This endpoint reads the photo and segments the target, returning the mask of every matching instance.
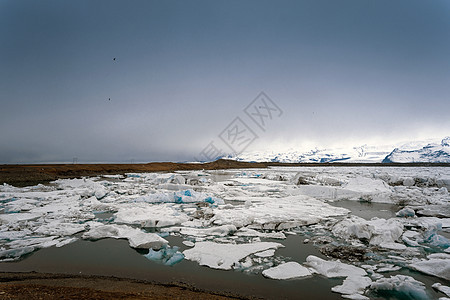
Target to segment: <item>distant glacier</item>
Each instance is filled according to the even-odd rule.
[[[230,155],[223,157],[239,161],[256,162],[271,162],[294,163],[328,163],[337,162],[360,163],[412,163],[416,162],[425,163],[450,163],[450,136],[440,140],[436,140],[416,141],[394,145],[373,146],[369,145],[356,146],[351,148],[315,149],[308,151],[303,151],[291,150],[283,152],[265,151],[261,151],[245,152],[238,155]]]

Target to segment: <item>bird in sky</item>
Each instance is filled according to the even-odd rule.
[[[113,61],[116,61],[116,58],[114,56]]]
[[[108,98],[109,102],[111,99],[112,98]]]

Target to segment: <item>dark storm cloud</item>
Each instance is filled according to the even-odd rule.
[[[119,161],[190,160],[221,132],[262,89],[284,110],[283,116],[274,122],[253,147],[274,143],[299,144],[305,141],[320,145],[344,142],[363,141],[369,137],[389,140],[422,138],[431,134],[438,136],[449,132],[450,26],[450,5],[446,1],[278,1],[60,1],[6,1],[0,2],[0,162],[71,161],[74,156],[81,161]]]

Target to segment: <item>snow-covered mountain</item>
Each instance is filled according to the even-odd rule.
[[[320,149],[317,148],[309,151],[303,151],[291,150],[283,152],[265,151],[261,151],[245,152],[238,155],[230,155],[224,158],[241,161],[262,162],[278,162],[291,163],[304,162],[308,163],[341,162],[358,163],[403,162],[446,162],[450,163],[450,137],[446,137],[442,141],[436,140],[415,141],[411,142],[378,146],[365,145],[348,148]]]
[[[417,150],[404,150],[397,148],[392,151],[383,161],[383,163],[396,162],[402,162],[400,163],[409,162],[443,162],[450,163],[450,137],[447,137],[442,140],[440,144],[429,144]]]

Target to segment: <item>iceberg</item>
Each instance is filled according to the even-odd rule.
[[[450,240],[441,235],[440,236],[437,232],[443,228],[441,227],[439,223],[438,226],[434,225],[430,226],[426,232],[424,233],[424,237],[423,242],[428,244],[432,246],[443,248],[449,248],[450,246]]]
[[[396,213],[396,216],[399,217],[414,217],[415,215],[415,211],[413,209],[406,207],[402,209]]]
[[[450,281],[450,259],[433,258],[428,260],[423,260],[410,264],[409,267],[416,270],[426,274],[442,278]]]
[[[174,208],[169,204],[153,205],[141,204],[140,204],[122,206],[114,215],[116,223],[121,223],[133,225],[140,225],[143,227],[162,227],[171,226],[185,222],[189,219],[187,215]]]
[[[159,249],[168,243],[167,241],[155,233],[146,233],[138,229],[134,228],[124,225],[116,225],[112,224],[108,225],[102,225],[93,226],[88,232],[84,233],[82,237],[86,239],[98,240],[103,238],[128,239],[129,245],[133,248],[149,249],[150,248]]]
[[[233,265],[251,254],[270,249],[275,249],[280,247],[284,247],[282,244],[270,242],[261,242],[245,244],[221,244],[207,241],[205,242],[197,242],[193,248],[185,250],[183,253],[187,260],[195,261],[202,265],[210,267],[210,268],[227,270],[231,269]]]
[[[450,287],[442,285],[441,283],[435,283],[431,286],[435,289],[443,293],[448,297],[450,297]]]
[[[237,206],[232,209],[218,208],[214,209],[214,215],[210,221],[217,225],[232,224],[239,228],[247,226],[253,229],[257,229],[280,230],[294,228],[299,226],[315,224],[329,217],[347,215],[350,211],[344,208],[335,207],[318,200],[305,196],[299,195],[280,198],[265,198],[249,207],[241,206]]]
[[[324,276],[329,278],[333,278],[353,276],[363,276],[368,275],[364,269],[351,265],[343,263],[339,261],[327,261],[315,256],[311,255],[306,258],[306,265],[314,269],[318,273]]]
[[[347,295],[362,294],[363,294],[365,290],[372,282],[370,278],[366,276],[362,276],[350,275],[344,280],[342,285],[336,286],[331,289],[334,292]]]
[[[33,252],[35,249],[34,247],[30,246],[27,247],[14,249],[2,250],[0,252],[0,261],[11,261],[19,259],[22,256],[29,253]]]
[[[404,226],[400,221],[394,218],[388,219],[375,218],[369,221],[367,221],[359,217],[351,216],[351,217],[337,223],[332,229],[333,234],[342,238],[355,237],[361,240],[368,240],[370,245],[376,245],[385,248],[395,250],[402,250],[407,249],[405,245],[396,242],[402,235]]]
[[[233,225],[224,225],[220,226],[216,226],[209,228],[200,228],[178,227],[174,227],[164,228],[160,231],[165,232],[178,232],[184,235],[203,237],[208,236],[225,236],[230,235],[237,231],[237,228]]]
[[[296,262],[288,262],[279,265],[275,267],[267,269],[262,272],[263,276],[267,277],[267,278],[283,280],[288,279],[299,278],[312,275],[310,270]]]
[[[179,247],[175,246],[171,248],[169,246],[165,245],[161,248],[162,249],[156,251],[152,249],[149,249],[149,253],[145,255],[144,256],[148,259],[154,261],[160,262],[165,265],[170,266],[172,266],[176,264],[184,259],[184,255],[179,251]]]
[[[371,284],[370,288],[376,292],[381,296],[388,297],[394,296],[398,298],[424,300],[429,298],[425,290],[425,286],[423,283],[416,280],[412,277],[403,275],[396,275],[389,278],[381,278]]]

